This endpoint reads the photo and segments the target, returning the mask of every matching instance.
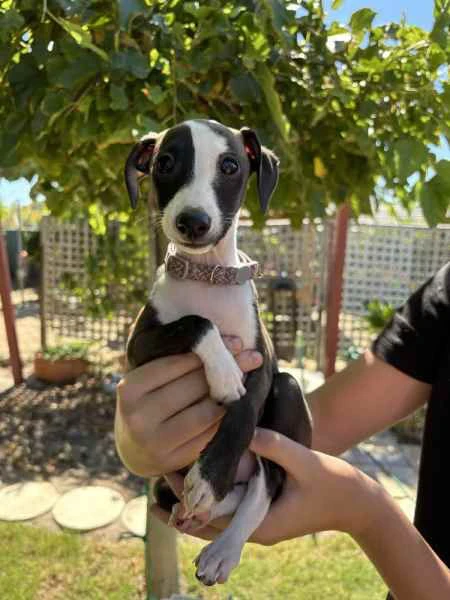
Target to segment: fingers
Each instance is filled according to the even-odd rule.
[[[299,466],[305,467],[312,453],[304,447],[281,434],[264,428],[257,428],[253,439],[250,445],[250,449],[257,454],[269,459],[283,467],[285,470],[293,475],[298,476]]]
[[[166,457],[166,472],[175,471],[195,462],[202,451],[215,434],[218,428],[218,423],[209,428],[199,435],[173,450]]]
[[[119,393],[129,395],[140,398],[144,394],[152,391],[172,381],[177,379],[190,372],[201,367],[201,361],[195,354],[191,353],[175,355],[154,360],[127,373],[119,383],[118,388]]]
[[[167,474],[164,476],[169,486],[175,495],[179,500],[182,498],[184,486],[184,477],[175,471]]]
[[[172,448],[172,439],[173,441],[173,447],[178,447],[183,445],[210,428],[215,424],[218,423],[225,413],[225,409],[208,399],[204,399],[186,408],[161,424],[159,434],[161,443],[168,442]]]
[[[262,355],[259,352],[251,350],[247,350],[242,352],[236,356],[236,361],[242,372],[246,373],[255,369],[262,365],[263,359]]]
[[[222,338],[225,345],[228,349],[233,355],[239,354],[242,350],[243,346],[242,340],[239,337],[235,336],[223,336]]]

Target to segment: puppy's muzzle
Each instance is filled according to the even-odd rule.
[[[207,234],[211,226],[211,219],[207,213],[201,210],[195,209],[185,210],[177,216],[175,224],[177,230],[186,241],[195,242],[201,241],[203,237]]]

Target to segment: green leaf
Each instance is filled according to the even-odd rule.
[[[268,67],[264,63],[259,63],[256,65],[255,74],[257,79],[264,93],[266,101],[270,111],[272,119],[276,126],[284,141],[288,142],[288,124],[284,114],[280,98],[276,90],[274,77]]]
[[[149,8],[143,0],[119,0],[118,4],[119,12],[119,21],[121,29],[128,30],[129,20],[141,14],[145,14],[149,12]]]
[[[108,62],[109,58],[107,53],[91,42],[91,35],[88,29],[65,19],[57,17],[47,10],[48,13],[54,21],[60,25],[79,45],[96,53],[104,61]]]
[[[239,75],[231,78],[230,83],[230,87],[233,93],[239,101],[247,104],[258,103],[261,101],[261,89],[252,76],[246,74],[244,75]]]
[[[110,89],[110,93],[111,101],[110,105],[113,110],[120,110],[122,111],[128,109],[128,98],[126,93],[123,87],[118,86],[114,84],[111,84]]]
[[[354,34],[355,33],[359,33],[365,30],[370,28],[373,20],[377,13],[371,9],[367,8],[363,8],[353,13],[350,20],[350,26]]]
[[[442,182],[442,185],[447,187],[450,199],[450,160],[441,159],[434,167],[437,175],[438,175]]]
[[[397,141],[393,144],[392,151],[394,162],[394,174],[403,181],[404,181],[411,175],[420,169],[426,162],[430,154],[426,145],[422,142],[418,140],[410,138],[404,138]]]
[[[24,25],[25,21],[21,14],[15,9],[12,9],[4,13],[0,13],[0,40],[6,42],[11,34],[21,29]]]
[[[114,70],[124,71],[140,79],[146,78],[150,71],[149,62],[146,57],[135,49],[129,49],[124,51],[115,53],[112,55],[111,62],[111,68]]]
[[[340,8],[343,3],[343,0],[333,0],[332,3],[332,9],[336,10]]]
[[[76,57],[77,59],[67,63],[62,57],[57,57],[53,58],[48,62],[47,67],[48,77],[51,83],[68,89],[73,88],[88,80],[92,77],[101,73],[102,63],[96,56],[88,52],[85,52]]]
[[[424,216],[428,224],[433,227],[444,221],[450,204],[450,198],[449,187],[444,183],[440,177],[436,175],[430,180],[424,183],[420,190],[419,199]]]

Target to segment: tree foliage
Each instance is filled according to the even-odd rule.
[[[445,76],[450,52],[450,0],[435,0],[435,25],[430,33],[404,22],[373,27],[374,12],[366,7],[354,13],[347,24],[326,21],[320,0],[303,0],[297,15],[284,0],[211,0],[204,2],[173,0],[1,0],[0,5],[0,59],[1,175],[8,177],[40,175],[33,192],[45,194],[50,210],[57,215],[88,214],[99,231],[105,228],[104,217],[126,209],[127,202],[122,183],[122,164],[133,140],[150,130],[159,131],[189,117],[210,117],[236,127],[247,125],[256,128],[264,142],[280,153],[283,171],[273,210],[291,217],[297,224],[304,215],[323,216],[328,203],[349,201],[355,214],[370,211],[370,198],[380,201],[396,196],[407,207],[413,199],[419,199],[429,224],[444,220],[450,195],[450,161],[438,161],[429,147],[450,139],[450,86]]]

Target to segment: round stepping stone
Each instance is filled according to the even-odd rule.
[[[70,529],[80,531],[86,531],[102,527],[111,523],[117,519],[124,508],[125,502],[120,493],[112,489],[102,486],[83,486],[69,491],[59,498],[52,511],[53,517],[60,526]]]
[[[121,519],[124,526],[133,534],[140,537],[144,537],[146,532],[147,500],[147,496],[143,495],[131,500],[126,506],[122,514]]]
[[[35,482],[27,482],[11,485],[0,489],[0,520],[13,521],[19,521],[32,519],[41,515],[49,511],[58,499],[59,495],[56,489],[51,483],[43,481],[37,481]]]

